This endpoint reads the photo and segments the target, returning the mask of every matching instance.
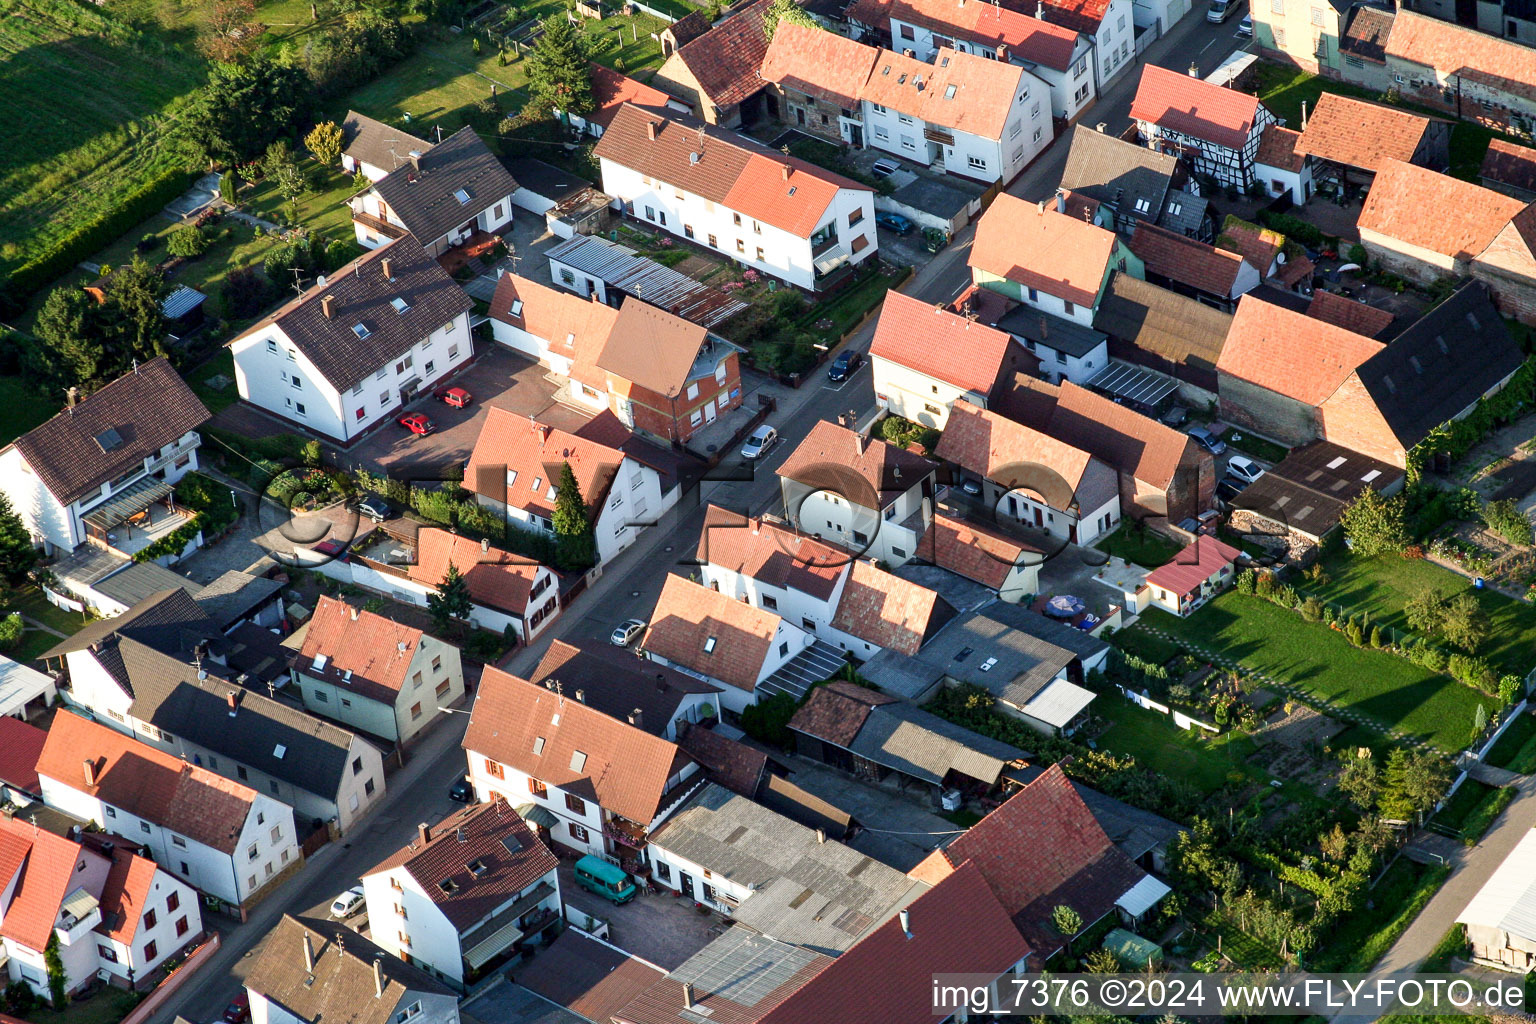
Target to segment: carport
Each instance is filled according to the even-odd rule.
[[[1110,395],[1120,401],[1154,410],[1179,388],[1179,381],[1157,372],[1112,359],[1106,368],[1088,382],[1090,388]]]

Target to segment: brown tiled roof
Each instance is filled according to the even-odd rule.
[[[491,758],[638,823],[647,824],[654,818],[680,752],[674,744],[574,700],[492,667],[486,667],[463,745],[475,754]],[[573,758],[578,751],[585,755],[584,759]]]
[[[1444,75],[1456,75],[1505,90],[1526,98],[1536,98],[1536,63],[1528,46],[1408,10],[1398,10],[1386,47],[1389,56],[1430,68]]]
[[[678,742],[682,749],[698,763],[709,780],[745,797],[755,798],[767,772],[768,756],[761,750],[725,736],[717,731],[691,723],[684,723]]]
[[[894,290],[887,293],[878,319],[869,355],[889,360],[900,366],[978,394],[989,397],[1015,356],[1024,349],[1010,334]]]
[[[424,632],[375,613],[355,608],[340,600],[321,594],[309,623],[295,668],[305,675],[335,684],[364,698],[393,705],[406,679],[406,673],[421,644]],[[324,668],[316,668],[315,658],[325,656]]]
[[[1385,63],[1387,41],[1392,29],[1394,12],[1387,9],[1362,4],[1354,6],[1355,13],[1339,43],[1339,49],[1345,53],[1380,64]]]
[[[635,657],[632,651],[616,647],[605,641],[589,641],[579,646],[555,639],[529,678],[534,684],[547,687],[558,683],[566,694],[575,696],[604,714],[627,721],[630,714],[637,710],[641,713],[639,725],[659,736],[671,725],[684,698],[689,695],[719,693],[721,688],[659,663]]]
[[[1085,306],[1093,306],[1116,248],[1116,234],[1103,228],[1059,214],[1051,204],[1034,204],[1005,193],[1000,194],[978,222],[968,266]]]
[[[522,818],[500,798],[457,811],[430,827],[425,843],[419,835],[364,874],[370,875],[403,867],[461,935],[481,922],[557,867],[557,858],[531,831]],[[545,776],[536,776],[553,784],[560,784]],[[484,866],[480,871],[471,866],[477,862]],[[486,694],[483,689],[475,710]],[[471,747],[477,753],[486,753],[477,747]]]
[[[661,969],[573,929],[568,929],[538,955],[538,968],[518,975],[518,982],[534,992],[590,1021],[606,1024],[632,1000],[666,975]]]
[[[1028,557],[1043,554],[1041,549],[1024,543],[983,525],[936,514],[918,549],[922,556],[933,560],[934,564],[995,590],[1005,585],[1008,576],[1016,566],[1037,563],[1041,559]]]
[[[487,313],[491,318],[509,324],[549,343],[553,351],[578,363],[592,363],[607,340],[618,317],[618,311],[602,302],[507,272],[498,281]]]
[[[1536,279],[1536,203],[1515,216],[1498,234],[1490,245],[1478,258],[1479,262],[1531,279]]]
[[[342,153],[359,161],[390,171],[407,162],[410,151],[426,152],[433,144],[387,124],[349,109],[341,125],[345,148]]]
[[[1380,342],[1248,295],[1240,300],[1218,367],[1219,371],[1310,406],[1320,406],[1357,367],[1383,348]]]
[[[606,127],[623,103],[633,103],[642,107],[665,108],[671,98],[669,94],[592,61],[589,68],[593,99],[595,106],[592,111],[582,116],[584,120]]]
[[[47,733],[38,727],[9,716],[0,716],[0,781],[33,795],[40,795],[36,765],[47,738]]]
[[[62,505],[90,496],[103,485],[142,465],[144,460],[209,420],[209,412],[164,357],[149,360],[16,439],[14,443],[34,473]]]
[[[1493,139],[1490,144],[1481,166],[1480,174],[1486,183],[1492,181],[1528,192],[1536,192],[1536,148],[1523,145],[1502,139]]]
[[[769,43],[761,69],[762,78],[779,86],[809,95],[844,108],[858,107],[861,92],[880,51],[836,33],[783,20],[776,29],[773,40]]]
[[[434,587],[442,584],[451,563],[464,578],[471,597],[476,603],[518,615],[524,614],[528,609],[532,587],[542,566],[524,557],[490,546],[484,542],[435,527],[422,529],[418,532],[416,561],[407,567],[408,575],[417,582]]]
[[[1199,535],[1195,541],[1184,548],[1165,564],[1152,571],[1146,578],[1147,583],[1181,596],[1196,590],[1206,580],[1222,568],[1236,562],[1241,555],[1239,550],[1212,537]]]
[[[709,19],[702,11],[694,10],[669,26],[664,31],[671,34],[675,46],[682,47],[710,30],[711,26]]]
[[[1237,253],[1260,272],[1261,277],[1267,275],[1278,254],[1282,251],[1286,238],[1278,232],[1229,216],[1224,223],[1216,244],[1217,248]]]
[[[809,697],[796,712],[789,723],[789,728],[850,750],[873,708],[885,704],[898,702],[898,698],[887,696],[876,691],[853,683],[838,681],[814,688]]]
[[[702,675],[753,693],[782,621],[776,613],[759,609],[677,575],[668,575],[642,642],[642,649]]]
[[[668,398],[680,397],[691,378],[695,361],[705,347],[715,345],[705,328],[636,298],[628,297],[623,303],[611,331],[593,360],[601,370]]]
[[[954,608],[934,591],[886,572],[864,560],[855,560],[852,564],[831,626],[882,648],[910,656],[916,653],[926,639],[956,614]]]
[[[1276,124],[1266,127],[1261,136],[1255,159],[1257,163],[1292,172],[1301,172],[1305,163],[1305,153],[1298,152],[1297,145],[1301,133]]]
[[[916,1021],[932,1004],[934,974],[960,972],[989,977],[1004,973],[1032,951],[1029,945],[1010,921],[1008,912],[988,886],[988,879],[977,865],[967,862],[908,906],[904,916],[894,916],[868,934],[763,1018],[763,1024],[892,1024],[899,1021]],[[1018,855],[1032,844],[1014,851],[1015,860],[1022,863],[1035,859]]]
[[[286,335],[334,388],[344,393],[472,307],[472,300],[413,237],[406,236],[366,253],[344,267],[241,333],[234,342],[265,332],[274,324]],[[332,317],[325,317],[323,299],[333,297]],[[392,303],[397,298],[408,304],[405,313],[398,312]],[[391,278],[383,275],[383,260],[389,259]],[[360,324],[368,331],[362,338],[354,328]]]
[[[498,407],[490,407],[466,468],[465,483],[469,489],[515,508],[527,510],[548,519],[554,515],[555,497],[549,492],[559,485],[563,463],[569,463],[591,515],[596,516],[606,503],[608,492],[625,456],[623,452],[540,423]],[[506,483],[508,473],[517,473],[511,484]]]
[[[97,930],[106,934],[110,938],[127,945],[132,943],[146,911],[158,872],[157,865],[146,857],[135,855],[124,849],[112,853],[112,862],[100,896],[99,904],[103,922]]]
[[[1097,507],[1089,502],[1108,498],[1101,491],[1115,492],[1116,484],[1112,472],[1086,452],[1056,438],[990,411],[957,401],[934,454],[969,471],[1006,487],[1028,487],[1054,508],[1066,512],[1078,499],[1087,507]],[[1036,467],[1043,467],[1049,475],[1038,476]]]
[[[1113,911],[1116,901],[1146,875],[1110,841],[1059,766],[1055,764],[954,841],[929,856],[928,861],[941,861],[958,868],[969,862],[979,868],[991,890],[1036,952],[1044,958],[1067,941],[1053,926],[1052,911],[1061,904],[1074,908],[1088,927]],[[1019,851],[1028,849],[1031,855],[1022,858]]]
[[[1131,110],[1131,118],[1233,149],[1241,149],[1245,144],[1255,122],[1260,102],[1256,96],[1154,65],[1145,63]]]
[[[887,500],[893,500],[935,469],[937,463],[878,439],[868,438],[830,421],[823,420],[816,423],[806,437],[779,467],[776,474],[807,486],[831,488],[863,507],[883,508]]]
[[[285,915],[264,939],[262,949],[245,980],[245,985],[305,1021],[324,1021],[328,1024],[387,1024],[398,1012],[407,993],[451,995],[452,991],[425,972],[386,952],[339,922]],[[304,938],[308,935],[316,969],[308,971],[304,955]],[[386,980],[383,998],[376,996],[375,964]]]
[[[1144,222],[1139,224],[1128,245],[1132,252],[1143,260],[1147,271],[1216,296],[1231,297],[1242,262],[1242,257],[1194,239],[1179,235],[1165,229]]]
[[[467,126],[422,153],[417,170],[407,161],[371,186],[416,240],[427,246],[496,203],[506,201],[518,189],[517,183],[473,128]]]
[[[768,48],[764,19],[772,0],[757,0],[680,47],[669,60],[678,60],[689,69],[702,91],[701,101],[722,108],[741,102],[760,90],[764,84],[758,73]]]
[[[1097,393],[1064,380],[1051,415],[1049,432],[1068,443],[1089,452],[1121,472],[1159,488],[1166,488],[1171,482],[1185,453],[1194,443],[1187,435]]]
[[[918,118],[925,122],[991,139],[1002,139],[1009,114],[1019,90],[1023,70],[1017,65],[947,48],[942,49],[932,64],[889,50],[880,50],[860,98]]]
[[[840,188],[868,191],[868,187],[757,144],[743,136],[673,114],[664,114],[627,104],[619,110],[593,151],[597,158],[606,159],[803,238],[810,237]],[[749,12],[737,17],[756,17]],[[649,137],[653,125],[656,138]],[[706,41],[707,35],[691,45]]]
[[[38,763],[38,773],[129,813],[169,829],[226,854],[234,852],[257,791],[203,768],[195,766],[119,732],[64,711],[55,716]],[[84,761],[93,761],[96,783],[86,783]]]
[[[795,590],[822,601],[830,599],[850,559],[847,553],[781,525],[754,518],[711,504],[707,509],[696,557],[699,562],[722,567],[773,586]]]
[[[1356,168],[1375,171],[1389,158],[1410,163],[1432,124],[1431,119],[1390,106],[1368,102],[1331,92],[1323,92],[1309,116],[1295,148],[1297,153]],[[1274,129],[1266,129],[1266,136]]]
[[[1358,218],[1358,227],[1438,253],[1458,259],[1470,259],[1482,252],[1506,224],[1527,205],[1519,200],[1443,174],[1399,161],[1387,161],[1379,172]],[[1399,14],[1399,25],[1407,12]]]
[[[1363,336],[1378,339],[1391,325],[1395,318],[1391,312],[1319,288],[1314,294],[1306,310],[1306,315]]]
[[[1134,345],[1139,349],[1174,363],[1212,373],[1230,330],[1231,315],[1181,294],[1123,273],[1117,273],[1112,276],[1094,319],[1095,329]]]

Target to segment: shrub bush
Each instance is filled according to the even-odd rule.
[[[205,253],[210,245],[209,239],[199,227],[189,225],[172,232],[167,241],[167,250],[171,255],[186,258],[195,258]]]
[[[24,623],[20,613],[12,612],[0,619],[0,651],[13,651],[20,644],[24,628]]]
[[[1324,236],[1322,231],[1314,225],[1288,214],[1269,213],[1263,210],[1259,214],[1259,220],[1263,225],[1279,232],[1313,249],[1320,249],[1324,247]]]
[[[1533,539],[1533,532],[1531,523],[1519,510],[1515,502],[1509,499],[1488,502],[1482,509],[1482,517],[1487,526],[1508,543],[1520,546],[1531,546]]]

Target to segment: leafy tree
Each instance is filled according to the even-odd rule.
[[[1488,722],[1488,714],[1486,706],[1480,702],[1476,707],[1473,718],[1473,732],[1474,738],[1482,733],[1487,726]]]
[[[1108,974],[1118,973],[1123,969],[1120,959],[1116,953],[1108,948],[1101,947],[1088,953],[1084,958],[1082,964],[1084,970],[1089,973]]]
[[[1320,850],[1325,860],[1337,862],[1342,861],[1347,857],[1349,849],[1349,840],[1341,825],[1336,823],[1331,831],[1320,836],[1318,841]]]
[[[125,372],[133,359],[145,361],[164,354],[164,319],[159,305],[168,290],[163,275],[157,268],[136,254],[129,264],[118,268],[113,274],[106,307],[112,318],[117,339],[116,359],[109,370],[113,375]]]
[[[50,996],[55,1010],[61,1011],[67,1006],[66,989],[66,975],[59,949],[60,944],[56,930],[50,930],[44,953],[44,958]]]
[[[60,287],[49,293],[40,310],[34,328],[34,334],[39,342],[39,354],[54,379],[65,385],[91,382],[104,377],[106,360],[104,310],[92,297],[78,287]]]
[[[1353,805],[1361,810],[1367,810],[1374,805],[1381,790],[1380,772],[1372,757],[1351,758],[1346,762],[1338,777],[1338,789]]]
[[[1372,626],[1370,633],[1369,640],[1370,646],[1374,649],[1382,649],[1385,645],[1385,640],[1380,626]]]
[[[590,37],[563,15],[557,15],[545,20],[543,34],[527,57],[527,70],[532,97],[546,109],[560,111],[567,115],[584,115],[592,111],[595,105],[591,87],[590,68],[592,45]]]
[[[1385,497],[1375,490],[1367,489],[1345,507],[1341,515],[1341,521],[1346,537],[1356,554],[1365,557],[1388,553],[1398,553],[1407,545],[1409,537],[1406,525],[1406,503],[1403,494]]]
[[[1405,618],[1411,629],[1423,634],[1433,636],[1440,635],[1446,615],[1446,597],[1439,587],[1424,587],[1408,600],[1404,609]]]
[[[1522,694],[1523,684],[1519,676],[1510,674],[1500,678],[1498,685],[1498,696],[1501,706],[1507,707],[1517,702]]]
[[[763,21],[766,37],[771,41],[780,22],[785,21],[809,28],[819,28],[812,16],[794,0],[773,0],[763,15]]]
[[[12,585],[22,585],[38,561],[38,553],[27,530],[20,517],[14,510],[8,496],[0,491],[0,578]]]
[[[209,246],[209,240],[200,228],[194,225],[188,225],[172,233],[167,240],[167,250],[171,255],[186,258],[194,258],[206,252]]]
[[[1520,546],[1530,546],[1533,541],[1533,531],[1531,523],[1511,498],[1488,503],[1482,510],[1482,517],[1489,528],[1510,544]]]
[[[1070,938],[1078,934],[1085,925],[1080,914],[1070,906],[1065,904],[1059,904],[1052,910],[1052,923],[1056,930],[1064,936]]]
[[[309,101],[314,89],[302,69],[258,54],[241,63],[214,63],[206,86],[196,91],[181,112],[177,125],[180,136],[197,158],[210,163],[242,163],[262,152],[271,142],[287,134]]]
[[[297,216],[300,198],[308,191],[308,182],[299,167],[291,162],[277,165],[271,176],[277,189],[292,205]]]
[[[1379,810],[1385,817],[1405,820],[1425,812],[1440,799],[1449,783],[1449,768],[1435,755],[1415,750],[1395,748],[1389,757],[1384,774],[1384,786],[1378,801]]]
[[[333,168],[338,162],[343,148],[344,140],[343,132],[333,120],[317,123],[304,140],[305,147],[320,165],[327,168]]]
[[[202,25],[203,31],[198,45],[204,54],[214,61],[236,61],[251,51],[258,41],[264,28],[256,20],[256,0],[210,0],[204,6]]]
[[[362,191],[368,188],[372,183],[366,174],[359,170],[353,175],[352,186],[356,191]]]
[[[13,651],[20,643],[24,630],[24,622],[20,614],[16,612],[12,612],[0,619],[0,650],[7,651]]]
[[[221,200],[232,206],[237,205],[238,193],[238,183],[233,170],[226,170],[220,175],[219,188]]]
[[[1478,648],[1489,633],[1489,620],[1477,598],[1469,591],[1463,591],[1447,603],[1445,617],[1442,623],[1442,633],[1447,641],[1470,652]]]
[[[233,319],[244,319],[256,316],[269,301],[271,290],[269,283],[253,267],[242,267],[231,271],[226,277],[221,290],[226,315]]]
[[[787,693],[780,693],[747,706],[741,713],[741,726],[743,731],[760,742],[783,748],[790,746],[793,738],[786,726],[798,708],[798,703],[793,696]]]
[[[436,629],[440,633],[446,632],[454,620],[466,620],[472,612],[472,602],[467,583],[456,566],[450,561],[444,576],[435,593],[427,595],[428,609]]]
[[[552,520],[561,568],[575,570],[588,568],[595,562],[596,545],[587,505],[568,462],[563,462]]]

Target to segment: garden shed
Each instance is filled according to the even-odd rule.
[[[1113,952],[1124,967],[1140,969],[1159,963],[1163,960],[1163,951],[1160,946],[1125,929],[1116,928],[1106,934],[1103,948]]]

